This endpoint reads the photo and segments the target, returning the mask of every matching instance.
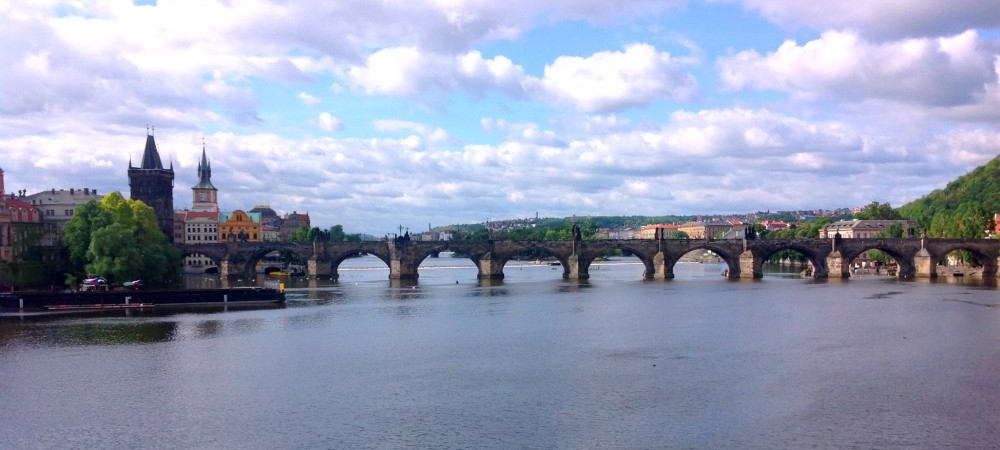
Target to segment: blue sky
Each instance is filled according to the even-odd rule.
[[[0,2],[0,111],[0,166],[5,171],[7,192],[86,187],[127,193],[127,161],[141,158],[147,124],[155,126],[161,157],[174,161],[176,207],[189,207],[204,139],[223,210],[248,209],[264,203],[281,212],[309,212],[316,225],[382,235],[394,229],[532,216],[701,214],[862,206],[873,200],[901,206],[1000,154],[1000,8],[982,1],[876,0],[865,2],[792,2],[776,0],[658,1],[381,1],[288,2],[270,1],[71,1]]]

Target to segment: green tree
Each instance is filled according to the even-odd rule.
[[[876,201],[872,201],[869,205],[867,205],[860,211],[854,214],[854,219],[865,220],[893,220],[904,219],[897,210],[893,209],[889,203],[880,203]]]
[[[122,282],[141,278],[139,269],[143,263],[142,255],[137,241],[132,231],[117,222],[99,229],[93,232],[88,255],[89,262],[86,267],[89,273],[99,274],[117,282]]]
[[[159,229],[153,209],[139,200],[125,200],[120,193],[115,192],[105,196],[100,202],[89,202],[78,209],[67,225],[63,243],[67,246],[71,265],[71,280],[80,278],[86,273],[94,273],[107,277],[111,282],[118,283],[138,278],[151,285],[163,285],[175,281],[181,267],[181,253],[168,243],[167,238]]]
[[[313,234],[311,229],[307,225],[302,225],[301,227],[290,232],[287,238],[288,242],[311,242]]]
[[[88,261],[87,253],[90,246],[92,233],[96,230],[112,224],[112,215],[100,206],[97,201],[91,200],[77,208],[73,216],[65,226],[63,236],[63,245],[67,247],[70,273],[83,274]]]
[[[329,237],[330,241],[338,242],[340,241],[344,241],[346,237],[344,230],[342,225],[338,224],[332,226],[329,231]]]
[[[919,227],[925,229],[929,237],[948,237],[952,238],[967,237],[982,238],[993,213],[1000,212],[1000,155],[986,164],[975,169],[951,182],[943,189],[936,190],[921,198],[899,208],[900,213],[906,218],[917,221]]]

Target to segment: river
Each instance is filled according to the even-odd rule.
[[[949,282],[902,281],[881,277],[818,281],[770,271],[762,280],[726,280],[719,264],[679,263],[674,281],[643,282],[639,261],[627,258],[594,264],[589,282],[561,280],[562,268],[511,262],[502,283],[479,283],[469,260],[443,257],[425,261],[419,283],[389,283],[386,266],[371,256],[344,262],[339,284],[291,282],[285,308],[237,310],[145,311],[49,315],[9,315],[0,319],[0,448],[298,449],[425,448],[572,449],[639,448],[996,448],[1000,443],[1000,303],[997,288]]]

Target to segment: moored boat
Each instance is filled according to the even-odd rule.
[[[63,310],[85,310],[143,308],[185,306],[257,305],[280,304],[285,302],[284,288],[256,287],[238,288],[176,290],[124,290],[104,291],[56,292],[18,291],[0,294],[0,311]]]

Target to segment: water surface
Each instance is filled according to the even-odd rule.
[[[589,282],[565,281],[558,266],[510,263],[503,283],[479,283],[471,261],[455,258],[427,259],[419,283],[389,283],[384,264],[368,256],[342,264],[340,284],[291,282],[288,306],[280,309],[176,312],[122,311],[107,314],[19,315],[0,318],[0,448],[806,448],[995,448],[1000,429],[1000,311],[996,288],[872,277],[821,282],[769,272],[762,281],[729,281],[719,275],[723,267],[715,264],[678,264],[675,281],[642,282],[642,265],[625,258],[593,266]]]

